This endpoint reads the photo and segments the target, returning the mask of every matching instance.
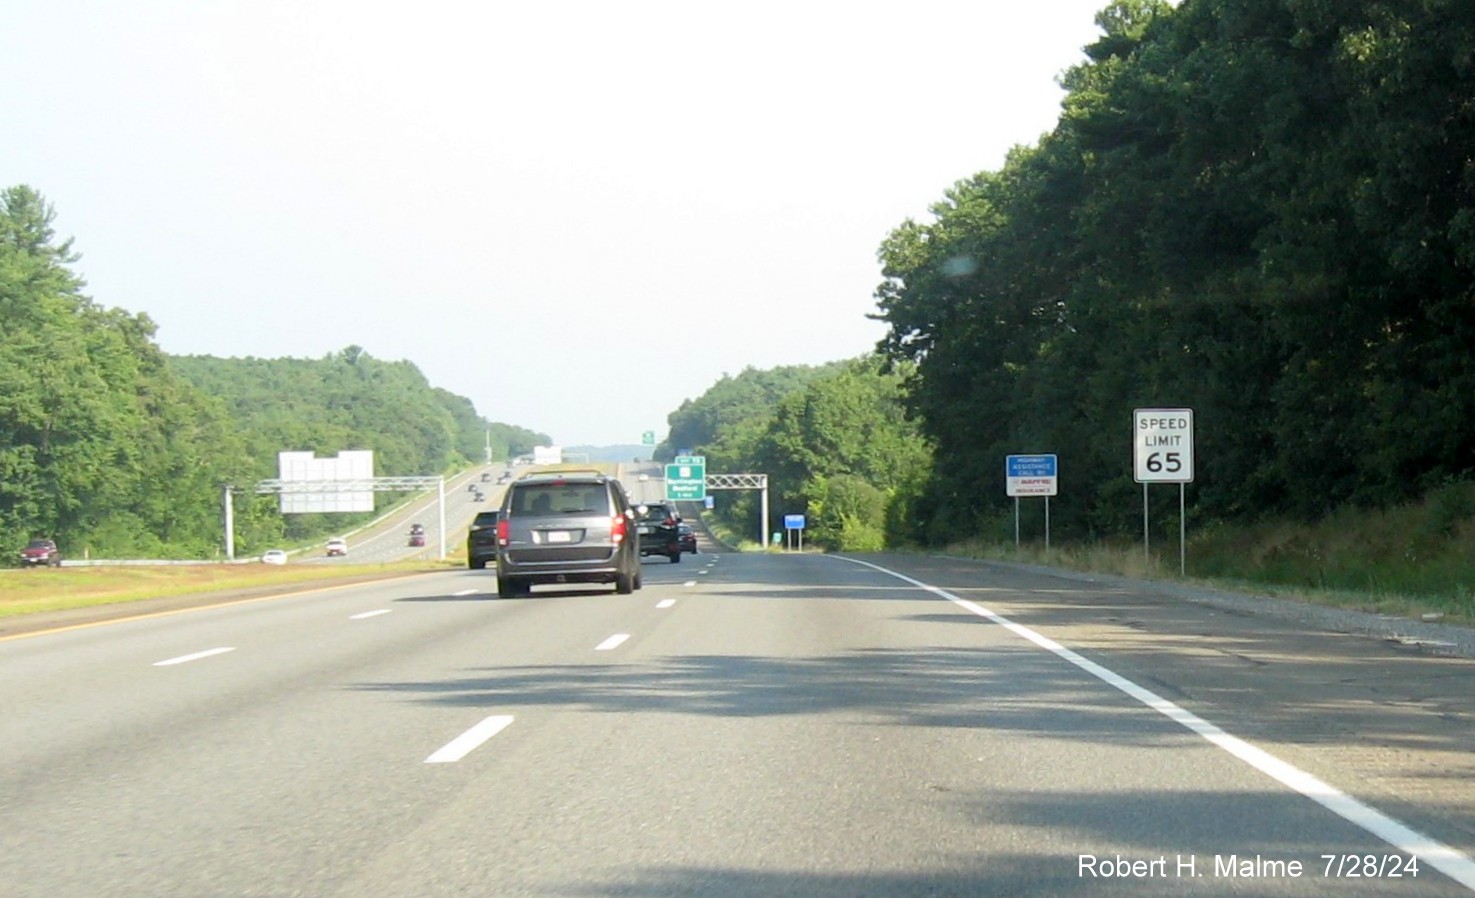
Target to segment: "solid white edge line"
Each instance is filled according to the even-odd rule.
[[[656,608],[659,609],[664,609],[672,607],[676,604],[676,599],[664,599],[657,603]]]
[[[459,761],[472,751],[514,722],[514,715],[493,715],[484,719],[427,757],[423,763],[451,763]]]
[[[597,651],[607,651],[616,648],[630,638],[630,634],[613,634],[594,648]]]
[[[455,597],[458,597],[475,594],[480,591],[474,588],[470,588],[451,594]]]
[[[359,613],[350,616],[350,620],[361,620],[391,613],[392,609],[378,609]]]
[[[234,651],[235,647],[219,647],[152,663],[154,666],[170,666],[185,663]]]
[[[971,601],[876,564],[843,556],[830,557],[869,567],[941,597],[1004,628],[1067,661],[1195,733],[1207,741],[1406,854],[1414,855],[1470,890],[1475,891],[1475,861],[1458,850],[1421,833],[1345,793],[1318,778],[1233,735],[1176,704],[1065,647],[1047,637]]]

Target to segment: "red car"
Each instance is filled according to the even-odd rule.
[[[62,555],[55,542],[49,539],[32,539],[20,553],[20,559],[23,565],[28,567],[37,566],[60,566],[62,562]]]

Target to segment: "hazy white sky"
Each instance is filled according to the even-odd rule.
[[[664,436],[668,414],[723,376],[751,367],[823,363],[868,352],[884,331],[872,320],[880,242],[907,218],[921,219],[955,180],[1000,167],[1010,146],[1034,143],[1055,124],[1062,94],[1055,80],[1098,35],[1093,16],[1108,0],[837,2],[375,2],[371,0],[8,0],[0,33],[0,186],[31,184],[55,206],[57,235],[74,238],[90,297],[153,318],[160,347],[171,354],[319,357],[355,343],[379,359],[413,361],[433,384],[472,399],[482,416],[542,431],[565,444],[637,443],[646,429]]]

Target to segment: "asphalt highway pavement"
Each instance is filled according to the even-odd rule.
[[[0,640],[0,700],[7,712],[0,766],[0,893],[15,898],[121,896],[691,896],[1274,895],[1468,895],[1475,887],[1475,791],[1471,787],[1472,662],[1171,600],[1132,589],[965,561],[918,557],[702,553],[678,565],[647,558],[643,589],[625,597],[600,587],[536,588],[530,598],[497,600],[491,571],[446,571]]]

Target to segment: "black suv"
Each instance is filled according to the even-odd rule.
[[[473,569],[484,569],[489,561],[495,562],[497,553],[497,524],[500,517],[500,511],[483,511],[477,513],[468,531],[467,544],[468,568]]]
[[[499,597],[527,595],[533,585],[553,583],[614,583],[617,593],[628,594],[641,587],[640,564],[640,539],[636,531],[635,514],[620,482],[596,471],[565,471],[524,476],[511,484],[504,495],[498,525],[497,581]]]
[[[641,555],[664,555],[673,563],[680,563],[682,555],[681,539],[679,528],[682,519],[673,503],[667,502],[654,502],[641,505],[638,510],[638,527]]]

